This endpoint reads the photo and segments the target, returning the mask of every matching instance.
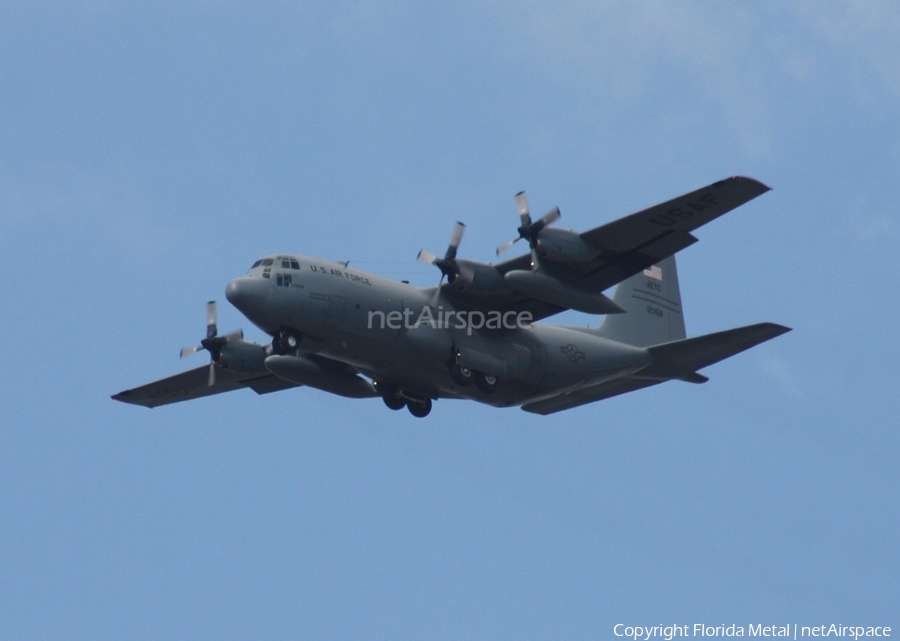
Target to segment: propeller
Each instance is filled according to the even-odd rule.
[[[546,214],[536,222],[532,222],[527,197],[524,191],[517,193],[515,198],[517,208],[519,212],[521,225],[517,229],[519,236],[499,246],[496,251],[498,256],[508,250],[517,242],[522,239],[527,239],[532,252],[536,251],[538,237],[541,231],[547,226],[561,217],[560,208],[555,208]]]
[[[458,221],[454,227],[450,243],[443,258],[438,257],[434,254],[425,250],[420,251],[417,258],[420,262],[432,264],[438,267],[442,274],[442,278],[447,277],[449,283],[453,284],[460,271],[456,259],[457,251],[465,229],[465,224]]]
[[[243,339],[243,330],[237,330],[223,336],[217,336],[217,310],[215,301],[207,302],[206,319],[207,330],[206,336],[199,345],[181,349],[180,358],[184,358],[205,349],[210,353],[211,359],[208,380],[208,386],[212,387],[215,383],[215,365],[221,356],[221,351],[224,346],[233,341]]]

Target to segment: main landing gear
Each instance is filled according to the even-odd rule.
[[[452,355],[447,364],[449,374],[454,383],[462,387],[467,387],[474,383],[477,389],[485,394],[491,394],[496,391],[499,383],[498,377],[471,369],[458,363],[459,356],[459,352],[454,343],[452,350]]]
[[[420,398],[405,394],[395,385],[382,386],[376,386],[381,393],[382,399],[385,404],[389,409],[396,410],[400,410],[405,406],[413,417],[422,418],[428,415],[432,409],[432,400],[429,398]]]
[[[411,415],[418,418],[423,418],[431,412],[432,406],[432,400],[427,398],[419,400],[410,399],[407,403],[407,408]]]
[[[474,381],[474,372],[469,368],[461,365],[453,358],[448,364],[448,369],[451,379],[458,385],[465,387],[470,386]]]
[[[491,394],[496,391],[499,381],[498,377],[480,372],[474,372],[474,379],[475,385],[482,393]]]

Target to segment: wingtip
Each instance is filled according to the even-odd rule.
[[[776,323],[768,322],[764,322],[757,325],[766,335],[765,341],[776,338],[789,332],[793,331],[793,329],[789,327]]]
[[[773,331],[777,331],[780,335],[788,332],[793,331],[793,328],[789,327],[776,323],[767,323],[772,327]]]
[[[111,399],[113,400],[131,405],[139,405],[153,409],[153,406],[143,403],[137,398],[130,398],[134,392],[134,389],[129,389],[110,396]]]
[[[729,180],[746,181],[755,185],[760,189],[760,193],[764,193],[773,189],[764,183],[754,178],[748,176],[738,175],[734,175],[729,178]]]

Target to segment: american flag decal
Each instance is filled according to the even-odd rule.
[[[660,281],[663,280],[661,268],[655,265],[643,271],[644,276]]]

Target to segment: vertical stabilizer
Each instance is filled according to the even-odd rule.
[[[596,331],[600,336],[631,345],[643,347],[684,339],[686,335],[675,259],[674,255],[620,283],[612,300],[626,311],[622,314],[607,315],[603,323]]]

